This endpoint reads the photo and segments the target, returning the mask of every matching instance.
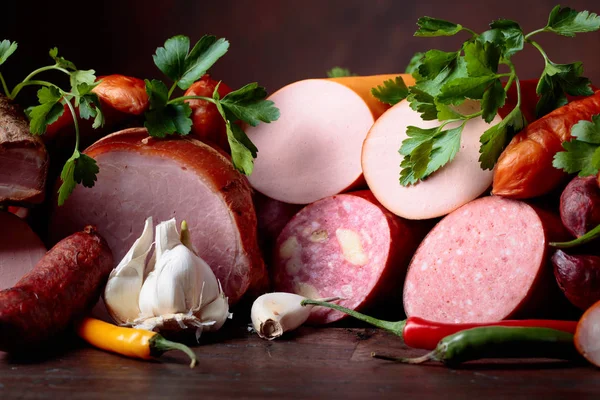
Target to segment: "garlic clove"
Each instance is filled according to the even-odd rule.
[[[104,300],[107,310],[112,318],[119,324],[126,324],[131,322],[138,317],[140,311],[138,305],[138,301],[144,278],[146,259],[152,247],[153,228],[152,217],[146,219],[143,231],[141,235],[134,243],[128,252],[115,269],[112,270],[107,282],[104,293]]]
[[[251,318],[253,326],[260,337],[265,339],[272,340],[280,336],[285,332],[295,329],[304,323],[308,318],[311,312],[312,306],[302,306],[301,301],[307,298],[296,294],[281,292],[275,292],[262,295],[255,300],[251,309]]]
[[[206,323],[214,321],[214,324],[208,325],[204,328],[207,331],[215,331],[221,328],[227,319],[232,318],[232,314],[229,312],[228,299],[224,294],[219,284],[220,292],[216,299],[202,307],[200,311],[194,313],[201,321]]]

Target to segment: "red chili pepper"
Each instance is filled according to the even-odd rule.
[[[401,335],[406,345],[416,348],[433,350],[443,338],[464,330],[479,327],[501,326],[508,327],[525,327],[548,328],[562,331],[574,334],[577,326],[577,321],[543,320],[505,320],[489,323],[467,323],[457,324],[433,322],[417,317],[410,317],[405,320]]]
[[[404,339],[405,344],[411,347],[422,349],[433,350],[443,338],[468,329],[479,327],[504,326],[505,327],[525,327],[548,328],[570,333],[574,335],[578,321],[542,320],[505,320],[487,323],[464,323],[460,324],[442,323],[430,321],[417,317],[409,317],[408,319],[396,322],[380,320],[341,306],[333,303],[307,299],[301,302],[302,305],[310,305],[326,307],[345,313],[360,320],[388,331]]]

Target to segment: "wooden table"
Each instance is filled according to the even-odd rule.
[[[196,368],[190,370],[185,354],[175,352],[165,353],[157,363],[133,360],[89,348],[73,337],[50,354],[35,360],[0,354],[0,399],[135,399],[278,398],[390,398],[399,399],[422,398],[446,398],[523,399],[542,398],[600,399],[600,371],[590,366],[550,360],[500,360],[465,364],[461,369],[450,369],[435,363],[417,366],[396,364],[370,358],[371,351],[410,356],[422,355],[423,351],[408,349],[399,338],[374,328],[305,328],[274,341],[261,340],[244,326],[236,326],[212,336],[204,335],[201,339],[202,345],[194,348],[200,360]]]

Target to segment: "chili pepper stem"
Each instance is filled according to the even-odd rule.
[[[372,352],[371,355],[374,358],[386,360],[395,362],[411,364],[419,364],[436,359],[436,351],[431,352],[426,354],[420,357],[410,358],[403,358],[395,357],[387,355],[379,354]]]
[[[157,334],[150,339],[151,355],[154,356],[159,356],[163,353],[167,351],[174,350],[179,350],[187,354],[191,358],[190,368],[194,368],[197,362],[197,359],[195,354],[189,347],[182,344],[170,341],[166,339],[162,336]]]
[[[398,336],[403,337],[403,331],[406,324],[405,320],[394,322],[390,321],[386,321],[371,317],[345,307],[326,301],[313,300],[311,299],[306,299],[301,302],[301,306],[311,305],[329,308],[345,313],[357,319],[388,331]]]

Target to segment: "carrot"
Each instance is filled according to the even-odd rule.
[[[555,110],[529,125],[525,129],[515,136],[500,157],[494,171],[493,186],[492,193],[510,198],[521,199],[536,197],[546,194],[557,187],[566,176],[564,172],[552,166],[552,161],[555,154],[563,149],[562,143],[571,139],[571,127],[581,120],[590,120],[593,115],[600,113],[600,90],[593,95],[570,103]]]
[[[409,74],[383,74],[385,75],[361,76],[356,76],[332,78],[327,78],[326,80],[342,84],[353,91],[362,98],[373,114],[375,120],[378,118],[387,110],[391,107],[387,104],[383,103],[377,99],[372,95],[371,90],[389,80],[393,80],[400,76],[403,80],[406,86],[411,86],[415,84],[414,78]]]
[[[191,360],[190,367],[193,368],[197,361],[195,353],[188,347],[182,344],[167,340],[156,332],[125,327],[121,327],[110,324],[97,319],[86,317],[76,327],[77,334],[84,340],[93,346],[107,351],[123,355],[129,357],[150,360],[161,355],[165,352],[171,350],[180,350],[187,354]]]

